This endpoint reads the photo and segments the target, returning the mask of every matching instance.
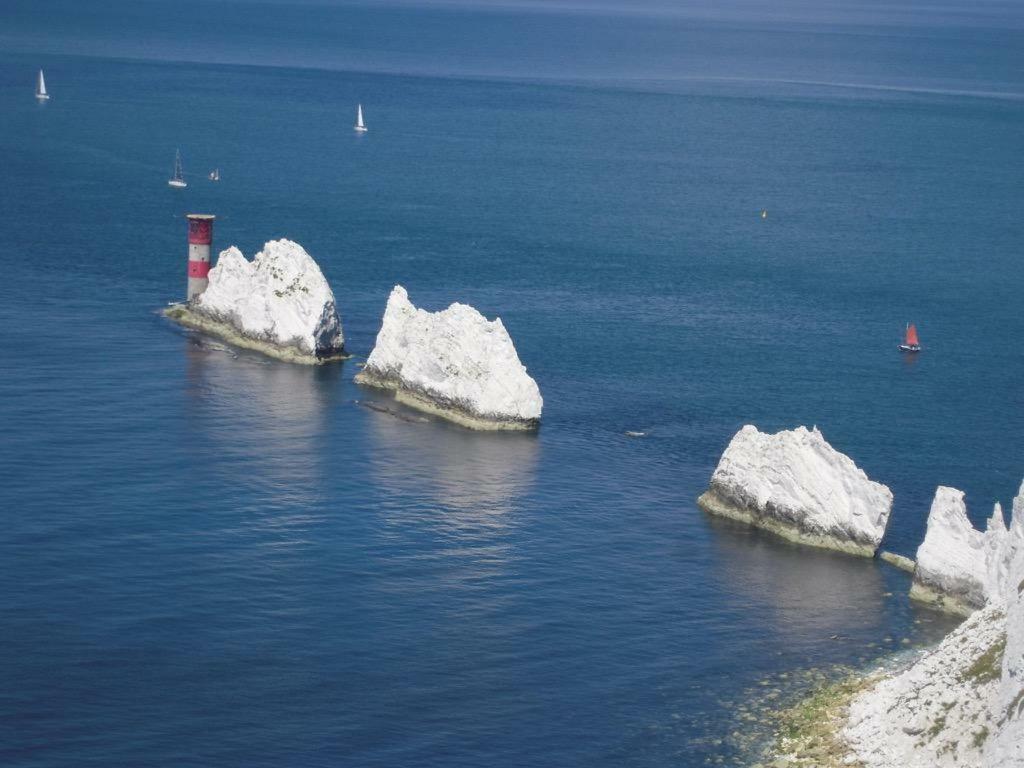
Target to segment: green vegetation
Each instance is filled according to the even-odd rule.
[[[848,751],[839,736],[838,729],[844,721],[848,707],[854,696],[877,682],[878,677],[862,677],[851,675],[839,681],[819,687],[803,700],[781,713],[780,722],[774,753],[788,756],[787,765],[820,768],[831,768],[847,764],[842,762]]]
[[[946,725],[946,715],[944,714],[937,717],[931,726],[927,731],[927,735],[929,740],[933,739],[945,729]]]
[[[297,291],[301,291],[309,295],[309,291],[308,287],[300,285],[300,277],[296,276],[290,284],[282,290],[274,290],[274,294],[279,298],[293,294]],[[273,274],[276,279],[281,280],[279,273],[275,272]]]
[[[971,666],[964,673],[961,679],[965,681],[973,681],[975,685],[981,685],[999,679],[1001,675],[1002,662],[1006,644],[1006,638],[1005,633],[987,650],[978,657]]]
[[[974,733],[973,738],[973,745],[975,749],[981,749],[989,735],[989,730],[987,726],[983,726],[980,730]]]

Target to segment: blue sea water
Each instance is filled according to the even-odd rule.
[[[760,709],[799,695],[810,675],[935,640],[951,622],[907,601],[908,576],[880,563],[802,549],[703,515],[694,504],[730,436],[745,422],[770,430],[811,423],[896,495],[885,548],[913,555],[936,484],[965,489],[976,522],[1014,495],[1024,473],[1024,317],[1021,312],[1024,190],[1024,10],[1016,3],[609,3],[405,3],[8,0],[0,6],[0,204],[4,225],[0,311],[0,761],[4,766],[747,766],[772,730]],[[385,398],[352,383],[359,359],[370,351],[389,289],[399,282],[428,309],[461,300],[504,320],[545,397],[544,424],[536,435],[480,435],[438,422],[412,423],[361,406]],[[318,259],[338,298],[353,361],[315,369],[275,362],[172,327],[156,312],[185,291],[185,212],[216,213],[215,244],[254,253],[266,239],[295,238]],[[905,322],[917,321],[926,350],[914,359],[895,351]],[[166,187],[176,146],[181,148],[190,187]],[[53,100],[37,105],[31,91],[43,66]],[[363,102],[370,133],[351,132],[356,102]]]

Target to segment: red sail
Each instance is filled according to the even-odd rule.
[[[911,346],[918,346],[919,344],[918,336],[916,326],[913,324],[909,324],[906,331],[906,345]]]

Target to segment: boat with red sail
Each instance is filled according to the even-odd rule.
[[[921,348],[916,327],[914,323],[908,323],[906,327],[904,343],[899,345],[899,351],[906,352],[914,353],[919,352]]]

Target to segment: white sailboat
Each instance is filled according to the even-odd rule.
[[[43,70],[39,69],[37,85],[35,96],[38,100],[42,101],[50,98],[49,94],[47,93]]]
[[[180,155],[180,151],[176,149],[176,153],[174,171],[172,177],[168,182],[168,185],[173,187],[180,188],[188,187],[184,179]]]
[[[356,122],[354,126],[354,130],[359,133],[364,133],[368,131],[368,129],[364,123],[363,114],[361,104],[359,104],[357,108],[357,118]]]

